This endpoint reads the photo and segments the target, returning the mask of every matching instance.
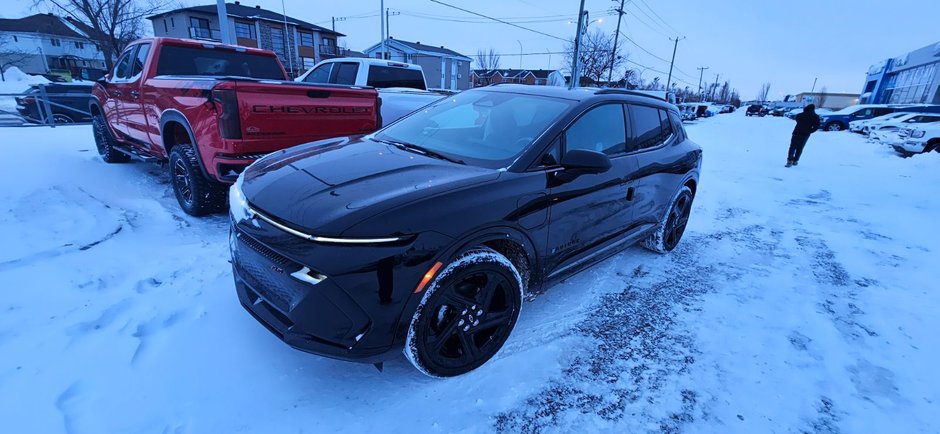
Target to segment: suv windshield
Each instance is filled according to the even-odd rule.
[[[284,80],[285,76],[276,58],[272,56],[238,51],[224,48],[200,48],[169,45],[165,45],[161,48],[156,75],[205,76],[234,76],[261,79]]]
[[[488,168],[503,168],[508,166],[542,134],[552,123],[573,106],[574,102],[562,99],[500,92],[468,91],[442,100],[401,120],[377,133],[375,139],[405,145],[415,145],[453,159]]]

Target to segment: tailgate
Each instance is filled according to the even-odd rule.
[[[299,143],[340,136],[368,133],[378,128],[378,96],[374,89],[347,87],[314,86],[301,84],[254,82],[236,82],[236,88],[243,139],[274,139],[280,141]]]

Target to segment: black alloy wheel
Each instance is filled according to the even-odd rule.
[[[686,228],[690,216],[692,199],[691,191],[683,191],[676,200],[669,214],[666,224],[664,234],[664,246],[667,251],[673,250],[680,240]]]
[[[195,151],[190,144],[178,144],[171,149],[169,160],[169,173],[174,192],[180,206],[188,215],[201,216],[221,211],[225,208],[227,197],[227,186],[209,180],[202,173]]]
[[[519,315],[522,299],[518,274],[508,259],[490,249],[479,249],[467,253],[453,262],[454,266],[446,268],[428,291],[413,320],[405,353],[415,366],[424,373],[437,377],[449,377],[463,374],[480,366],[496,354],[509,336]],[[461,260],[472,256],[472,261]]]
[[[191,207],[193,202],[192,186],[190,180],[190,174],[181,158],[174,161],[172,170],[173,184],[176,187],[179,200],[185,204],[185,207]]]
[[[97,150],[103,161],[110,163],[123,163],[130,161],[130,156],[119,151],[115,147],[116,141],[109,129],[104,117],[100,115],[96,115],[92,119],[93,132]]]

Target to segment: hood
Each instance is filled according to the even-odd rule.
[[[363,137],[348,137],[320,141],[298,146],[267,157],[245,170],[242,188],[247,201],[257,210],[297,228],[317,235],[338,236],[345,230],[366,218],[430,195],[498,178],[499,171],[457,164],[413,153]],[[373,234],[379,237],[392,234]]]
[[[806,113],[815,114],[815,105],[813,104],[809,104],[803,108],[803,113]]]

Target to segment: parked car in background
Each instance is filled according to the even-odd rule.
[[[378,363],[403,353],[419,371],[434,377],[453,377],[475,369],[494,357],[514,329],[525,293],[537,292],[635,243],[661,253],[672,251],[683,235],[697,188],[702,158],[701,148],[688,139],[674,105],[640,93],[622,90],[508,84],[474,88],[439,101],[371,135],[344,137],[311,143],[269,155],[245,170],[230,193],[232,266],[237,294],[243,307],[277,337],[296,349],[338,359]]]
[[[899,135],[900,129],[906,127],[912,127],[917,124],[940,122],[940,113],[936,114],[914,113],[905,113],[905,114],[890,121],[868,126],[869,136],[871,140],[880,142],[885,144],[892,145],[904,141]]]
[[[884,105],[853,105],[838,111],[826,114],[821,116],[821,129],[828,131],[839,131],[847,129],[851,121],[870,119],[876,117],[897,111],[897,108]]]
[[[776,107],[769,112],[770,115],[776,117],[783,117],[785,113],[786,113],[788,109],[783,107]]]
[[[912,127],[906,127],[900,135],[904,140],[900,143],[893,145],[894,149],[903,155],[910,155],[929,152],[940,152],[940,122],[934,122],[936,123],[922,124]]]
[[[753,104],[747,107],[746,116],[765,116],[766,112],[763,106],[758,104]]]
[[[90,122],[91,118],[88,109],[92,91],[93,83],[72,84],[68,83],[52,83],[54,84],[32,85],[25,93],[28,96],[14,97],[18,113],[30,122],[37,123],[48,123],[53,121],[57,124],[66,124],[78,122]],[[45,88],[47,102],[42,100],[40,86]],[[47,119],[46,105],[52,113],[52,120]]]
[[[679,110],[680,116],[682,121],[692,121],[697,119],[696,111],[694,106],[686,104],[680,104],[676,106]]]
[[[388,124],[418,109],[445,97],[448,93],[427,90],[426,81],[422,68],[418,65],[381,59],[363,58],[338,58],[322,61],[300,76],[294,81],[315,84],[337,84],[378,88],[382,103],[381,112],[383,122]]]
[[[894,112],[879,116],[871,119],[857,120],[849,122],[849,129],[850,131],[862,134],[868,134],[867,126],[874,123],[876,124],[888,121],[904,115],[906,114],[902,112]]]
[[[113,71],[95,85],[90,106],[97,149],[105,162],[112,163],[127,162],[131,157],[168,163],[174,192],[182,209],[190,215],[204,215],[224,208],[228,187],[249,164],[267,153],[319,139],[372,132],[380,125],[378,96],[376,90],[344,85],[314,85],[291,82],[274,53],[270,51],[191,40],[167,38],[150,38],[131,43],[117,61]]]

